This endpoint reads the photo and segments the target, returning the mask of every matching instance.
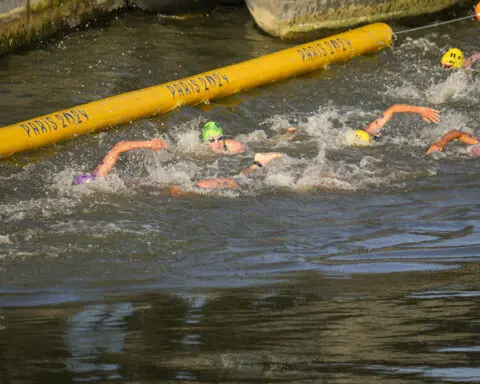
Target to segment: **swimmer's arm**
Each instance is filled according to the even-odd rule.
[[[239,141],[235,140],[227,139],[225,140],[225,144],[227,147],[229,152],[232,153],[243,153],[248,151],[248,146]]]
[[[478,144],[478,139],[474,136],[465,132],[457,130],[452,130],[447,133],[440,139],[436,142],[431,145],[426,154],[429,154],[435,152],[442,152],[447,143],[453,140],[457,139],[462,142],[468,144],[472,145],[474,144]]]
[[[249,167],[240,172],[242,173],[240,174],[247,175],[251,173],[256,170],[265,166],[272,161],[277,158],[283,157],[284,155],[285,154],[274,152],[270,152],[268,153],[257,153],[255,154],[253,164]]]
[[[479,139],[471,134],[464,132],[463,131],[458,140],[466,144],[470,145],[474,145],[479,143]]]
[[[475,53],[466,59],[463,66],[466,69],[471,69],[471,67],[475,62],[480,61],[480,53]]]
[[[202,188],[209,189],[236,189],[241,187],[234,179],[230,177],[231,178],[221,178],[205,179],[195,182],[195,186]],[[259,153],[255,154],[254,159],[254,163],[250,167],[246,169],[241,172],[242,174],[246,175],[265,166],[273,160],[280,157],[285,155],[281,153],[272,152],[270,153]]]
[[[157,151],[161,148],[166,148],[169,146],[163,140],[157,139],[153,139],[149,141],[125,141],[117,143],[112,149],[104,158],[97,168],[91,173],[96,176],[100,176],[104,177],[112,170],[118,160],[120,154],[134,149],[145,148],[149,148],[153,150]]]
[[[241,174],[246,175],[248,175],[254,171],[255,171],[263,167],[263,164],[259,162],[254,161],[251,166],[241,171]]]
[[[440,111],[426,107],[421,107],[404,104],[394,104],[384,111],[384,113],[365,128],[365,130],[372,135],[378,135],[382,127],[392,118],[393,114],[401,112],[408,112],[420,114],[424,121],[437,123],[440,122]]]
[[[195,182],[195,186],[206,189],[235,189],[240,188],[240,185],[232,178],[214,178],[212,179],[205,179]]]

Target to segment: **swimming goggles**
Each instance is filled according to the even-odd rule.
[[[217,142],[225,140],[225,136],[221,135],[221,136],[216,137],[218,138],[211,137],[207,139],[207,142],[212,143],[214,143],[216,140]]]

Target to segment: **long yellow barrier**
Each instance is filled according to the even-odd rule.
[[[392,38],[392,30],[386,23],[376,23],[356,29],[261,57],[178,80],[92,102],[45,115],[8,126],[0,128],[0,158],[9,156],[15,153],[40,147],[83,134],[125,123],[149,116],[163,114],[185,105],[193,105],[223,97],[245,90],[316,70],[331,63],[348,60],[355,56],[374,52],[389,46]]]

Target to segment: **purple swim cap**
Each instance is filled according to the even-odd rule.
[[[76,176],[73,182],[74,185],[85,184],[83,183],[88,183],[96,179],[96,176],[92,174],[87,174],[89,175],[82,175]]]

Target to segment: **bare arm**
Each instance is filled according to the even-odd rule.
[[[392,118],[393,114],[401,112],[408,112],[420,114],[423,120],[427,122],[431,122],[438,123],[440,120],[440,111],[433,109],[425,107],[421,107],[404,104],[394,104],[384,111],[384,113],[366,127],[365,131],[375,136],[379,134],[383,126]]]
[[[234,179],[230,177],[231,178],[221,178],[205,179],[195,182],[195,184],[197,187],[209,189],[236,189],[241,187]],[[270,153],[259,153],[255,154],[254,159],[254,163],[249,167],[240,172],[246,176],[247,175],[256,170],[265,166],[273,160],[280,157],[285,155],[281,153],[272,152]]]
[[[440,139],[432,144],[426,153],[427,155],[434,152],[442,152],[447,143],[453,140],[457,139],[462,142],[468,144],[472,145],[474,144],[478,144],[478,139],[474,136],[465,132],[457,130],[452,130],[447,133]]]
[[[159,139],[153,139],[149,141],[125,141],[117,143],[109,153],[105,156],[103,160],[92,173],[93,175],[98,176],[105,176],[112,170],[116,163],[121,153],[140,148],[149,148],[153,150],[157,151],[161,148],[166,148],[169,146],[165,142]]]
[[[240,186],[234,179],[230,177],[231,178],[221,178],[203,179],[196,182],[195,181],[195,186],[202,188],[209,189],[235,189],[240,188]]]
[[[284,156],[284,154],[275,152],[270,152],[268,153],[256,153],[254,157],[254,161],[252,165],[240,172],[243,173],[241,174],[247,175],[256,170],[265,166],[273,160]]]
[[[467,69],[471,69],[472,66],[475,62],[480,61],[480,53],[475,53],[466,59],[463,65],[464,68]]]

